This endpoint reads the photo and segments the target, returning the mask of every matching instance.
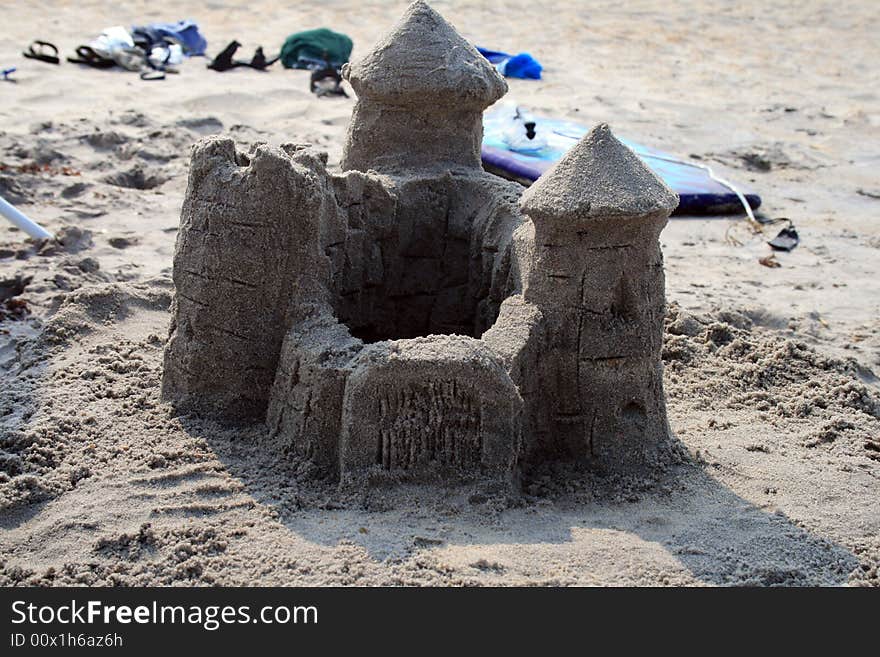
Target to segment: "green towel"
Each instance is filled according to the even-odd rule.
[[[322,68],[327,60],[336,68],[349,61],[354,42],[347,35],[335,32],[326,28],[321,28],[294,33],[289,36],[282,46],[280,55],[282,63],[285,68]]]

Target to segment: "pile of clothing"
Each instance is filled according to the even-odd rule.
[[[154,23],[143,26],[134,26],[128,29],[120,25],[106,28],[98,37],[76,49],[76,57],[69,57],[67,61],[97,68],[111,68],[117,66],[139,73],[143,79],[163,79],[166,72],[175,74],[186,57],[204,55],[208,44],[196,23],[191,20],[182,20],[172,23]]]
[[[340,69],[344,63],[348,62],[353,48],[353,43],[351,38],[344,34],[332,31],[326,27],[298,32],[290,35],[282,45],[280,57],[284,68],[290,68],[316,70],[324,69],[330,67]]]

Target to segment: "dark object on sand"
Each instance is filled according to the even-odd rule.
[[[326,67],[312,72],[310,80],[310,91],[320,97],[331,95],[347,97],[347,94],[341,85],[342,79],[339,70],[328,63]]]
[[[234,54],[241,45],[238,41],[232,41],[209,63],[207,67],[216,71],[223,72],[238,67],[249,67],[258,70],[264,70],[279,60],[280,56],[268,60],[265,55],[262,47],[257,48],[250,62],[246,62],[238,61],[233,59]]]
[[[116,66],[116,62],[112,59],[106,58],[101,55],[90,46],[84,45],[80,45],[76,50],[78,57],[68,57],[67,61],[71,63],[86,65],[94,68],[103,69],[108,69]]]
[[[24,276],[20,274],[16,274],[13,278],[5,279],[0,279],[0,301],[5,301],[11,298],[22,294],[27,286],[32,280],[32,276]]]
[[[165,43],[179,44],[186,56],[203,56],[207,47],[207,41],[201,32],[198,24],[188,18],[172,23],[153,23],[142,26],[133,26],[130,31],[136,45],[149,52],[154,45],[161,45]]]
[[[250,63],[246,65],[257,70],[264,70],[280,59],[280,55],[270,60],[265,57],[262,47],[258,47]]]
[[[234,40],[227,45],[206,67],[219,72],[222,72],[241,65],[233,60],[233,56],[241,44]]]
[[[24,292],[26,287],[32,280],[32,276],[23,276],[17,273],[14,278],[8,279],[0,279],[0,322],[9,319],[21,319],[30,312],[26,299],[16,298]]]
[[[29,46],[28,50],[22,53],[24,57],[56,65],[60,64],[59,52],[57,47],[53,44],[49,42],[36,40]]]
[[[13,320],[22,319],[31,312],[26,299],[12,298],[0,303],[0,322],[10,318]]]
[[[767,242],[773,250],[780,251],[790,252],[799,244],[799,236],[794,226],[790,224],[788,227],[782,229],[773,239]]]

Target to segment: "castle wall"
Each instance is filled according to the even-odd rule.
[[[461,336],[432,336],[411,340],[371,345],[359,354],[347,382],[343,405],[343,430],[340,440],[340,460],[342,472],[353,476],[371,469],[435,478],[453,473],[469,475],[480,474],[508,480],[512,477],[519,449],[522,402],[516,388],[498,357],[481,341]]]
[[[296,452],[326,471],[350,477],[365,473],[393,472],[433,478],[438,466],[448,473],[485,472],[508,482],[520,447],[522,402],[507,372],[481,342],[463,336],[491,326],[508,291],[522,286],[510,268],[513,234],[523,221],[517,205],[519,186],[481,175],[396,178],[348,172],[332,178],[337,213],[327,212],[320,231],[330,266],[328,308],[316,303],[291,326],[283,345],[267,416],[272,443],[283,453]],[[381,342],[366,348],[362,341],[412,338],[405,342]]]
[[[363,347],[363,342],[352,337],[345,327],[336,320],[326,307],[315,307],[312,314],[293,325],[284,340],[269,404],[266,422],[272,442],[282,454],[295,453],[310,460],[321,469],[331,472],[338,472],[338,438],[342,432],[343,424],[342,403],[346,382],[353,368],[353,361]]]
[[[473,175],[414,176],[402,178],[377,177],[352,171],[334,178],[336,199],[347,217],[347,224],[330,234],[326,251],[332,263],[332,284],[336,314],[358,336],[369,342],[385,339],[411,338],[431,334],[457,334],[478,336],[495,321],[501,301],[519,281],[509,282],[509,252],[513,232],[523,220],[517,205],[519,186],[480,173]]]
[[[206,138],[195,147],[175,252],[173,274],[176,290],[169,341],[164,355],[163,396],[181,409],[234,420],[263,420],[292,303],[291,289],[320,295],[321,281],[329,275],[328,263],[319,257],[318,226],[325,208],[326,180],[321,163],[305,152],[297,155],[306,165],[294,161],[289,153],[259,145],[250,156],[238,152],[229,138]]]

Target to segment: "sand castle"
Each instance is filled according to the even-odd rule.
[[[175,302],[164,363],[163,395],[179,409],[231,422],[265,421],[280,457],[295,452],[343,479],[385,471],[417,478],[480,475],[513,482],[520,466],[555,459],[573,459],[617,469],[644,465],[668,436],[660,357],[664,303],[664,274],[658,237],[678,199],[604,124],[597,127],[528,190],[484,172],[479,161],[483,110],[504,95],[507,85],[490,64],[425,2],[417,1],[369,55],[342,71],[358,94],[339,175],[326,170],[326,155],[303,145],[258,146],[242,154],[228,137],[206,138],[195,147],[174,262]]]

